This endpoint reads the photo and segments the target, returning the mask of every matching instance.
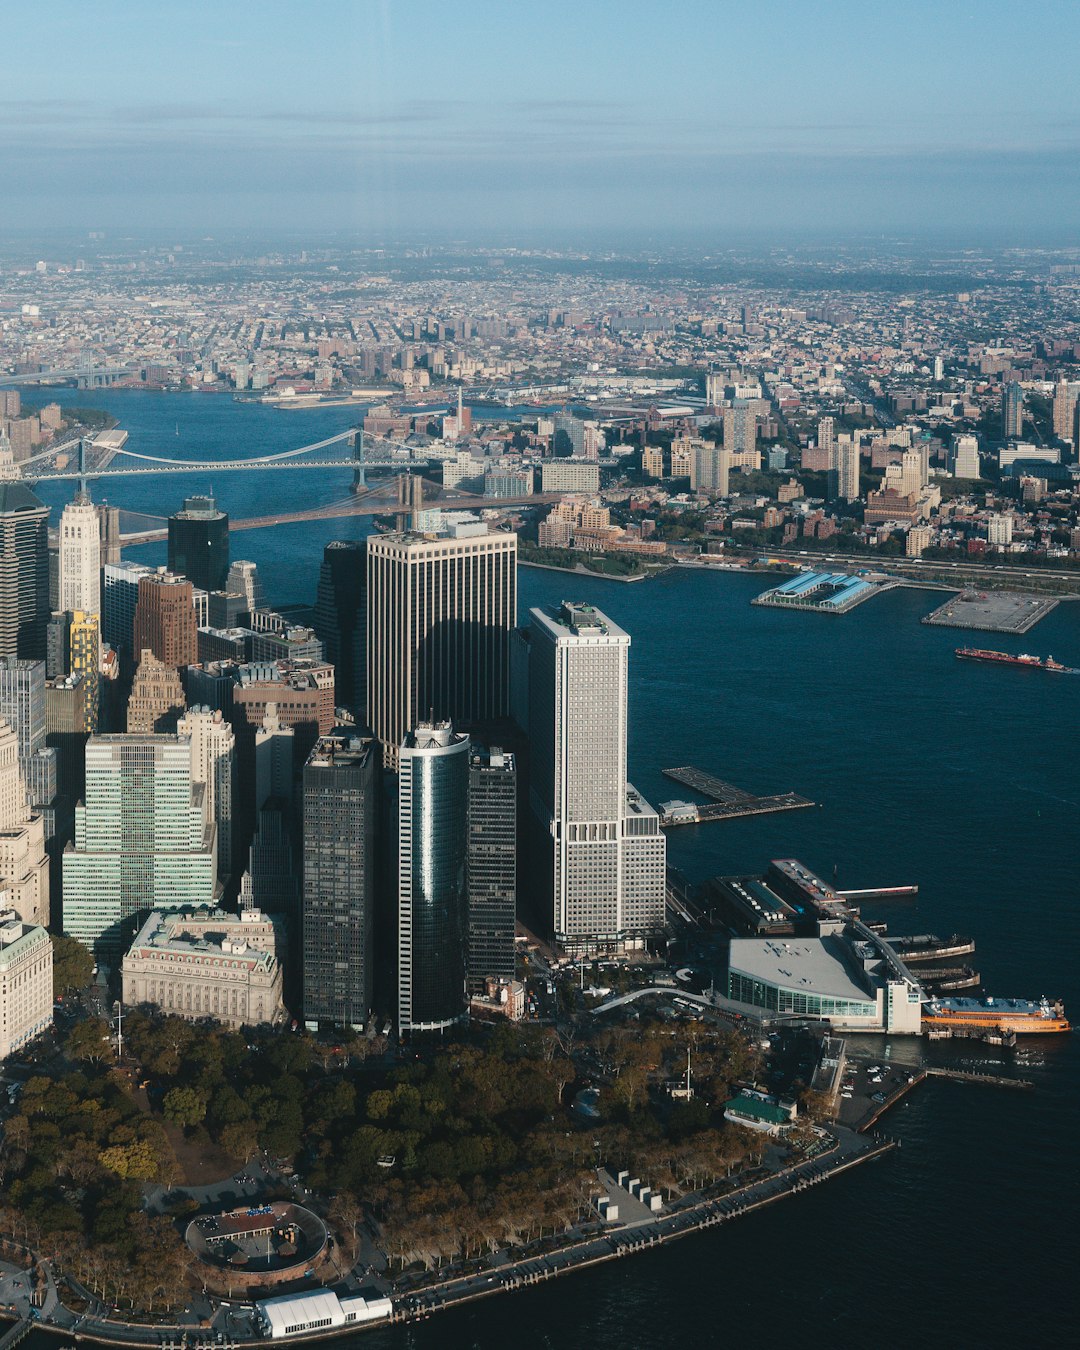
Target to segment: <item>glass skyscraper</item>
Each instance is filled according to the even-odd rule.
[[[469,905],[467,870],[469,770],[469,739],[446,723],[420,723],[401,745],[398,814],[398,1032],[445,1030],[467,1015],[466,984]]]

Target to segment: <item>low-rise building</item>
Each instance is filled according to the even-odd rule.
[[[4,906],[0,910],[0,1061],[6,1058],[49,1027],[53,1019],[53,952],[51,940],[44,927],[23,923],[15,911]],[[0,901],[6,900],[6,893],[0,893]]]
[[[148,1004],[170,1014],[194,1020],[208,1017],[232,1027],[276,1023],[286,1017],[282,997],[282,970],[276,954],[277,936],[274,920],[254,909],[236,915],[212,908],[184,909],[170,912],[154,911],[142,926],[121,964],[123,1003],[130,1005]]]

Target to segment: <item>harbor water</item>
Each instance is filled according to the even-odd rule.
[[[986,991],[1003,996],[1060,996],[1080,1021],[1080,677],[957,661],[963,634],[919,623],[942,600],[940,593],[900,588],[838,617],[750,606],[770,580],[685,568],[633,585],[522,568],[521,609],[573,597],[598,604],[632,634],[629,773],[654,804],[684,794],[660,769],[691,763],[758,794],[795,790],[820,804],[815,808],[674,830],[669,855],[694,881],[718,873],[763,870],[772,857],[797,857],[845,889],[918,882],[918,898],[866,904],[864,913],[900,932],[973,933]],[[906,1063],[915,1056],[1032,1079],[1033,1094],[930,1080],[880,1122],[903,1146],[887,1157],[737,1223],[534,1289],[484,1300],[411,1327],[363,1334],[354,1343],[375,1350],[492,1348],[711,1346],[748,1338],[812,1349],[913,1341],[923,1347],[999,1347],[1055,1342],[1076,1317],[1075,1238],[1080,1181],[1072,1152],[1080,1113],[1080,1044],[1074,1036],[1023,1039],[1013,1051],[961,1042],[932,1046],[871,1039],[871,1053]],[[251,456],[309,443],[350,425],[351,408],[285,412],[195,394],[60,391],[61,400],[112,410],[138,450],[194,458]],[[234,518],[297,509],[344,497],[351,477],[344,471],[233,474],[205,483],[198,476],[115,480],[107,494],[116,505],[167,516],[185,495],[209,489]],[[269,595],[278,604],[311,602],[323,543],[366,533],[368,520],[323,521],[236,534],[232,554],[257,561]],[[1024,638],[996,637],[993,645],[1080,664],[1080,602],[1066,602]],[[56,507],[71,495],[68,483],[40,489]],[[130,552],[144,561],[165,561],[161,544]]]

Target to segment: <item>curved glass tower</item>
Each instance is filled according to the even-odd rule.
[[[398,816],[398,1016],[400,1032],[443,1030],[461,1020],[467,1013],[466,982],[468,919],[467,851],[469,772],[469,739],[446,723],[420,723],[401,745]]]

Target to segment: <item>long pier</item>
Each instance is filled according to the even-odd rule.
[[[761,796],[752,794],[693,766],[682,766],[662,769],[663,775],[704,796],[712,798],[710,804],[695,806],[691,814],[668,813],[662,816],[661,823],[667,826],[707,822],[812,807],[817,803],[794,792]]]

